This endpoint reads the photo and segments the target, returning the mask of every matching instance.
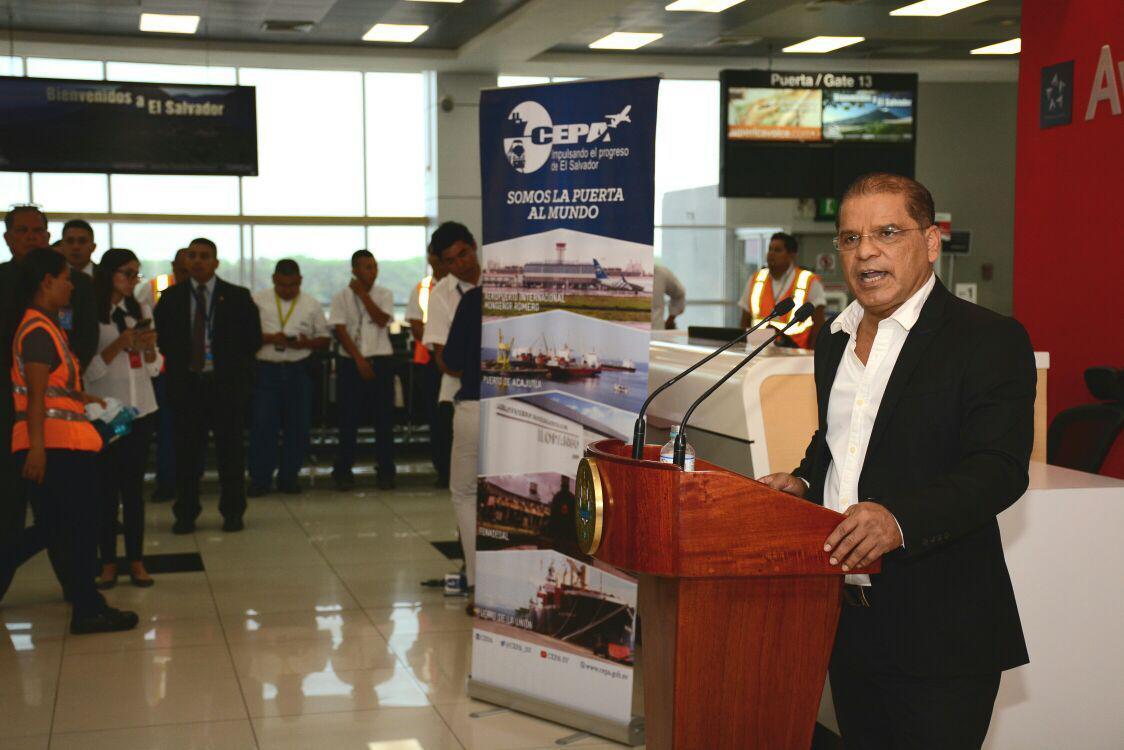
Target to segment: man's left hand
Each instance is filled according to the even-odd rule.
[[[825,541],[824,551],[831,552],[830,564],[836,565],[841,563],[844,572],[870,565],[885,554],[901,547],[903,542],[897,521],[891,512],[883,506],[872,502],[861,502],[847,508],[844,519]]]

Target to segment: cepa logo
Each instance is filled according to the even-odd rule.
[[[554,145],[571,145],[581,143],[612,142],[611,132],[623,123],[630,122],[631,105],[625,106],[621,112],[592,123],[578,123],[554,125],[548,111],[539,102],[525,101],[516,106],[509,114],[505,124],[503,145],[508,161],[517,172],[528,174],[539,170],[549,159]]]

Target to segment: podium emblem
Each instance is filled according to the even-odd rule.
[[[586,554],[595,555],[600,545],[603,531],[604,499],[603,487],[596,459],[590,458],[582,458],[577,470],[575,492],[575,527],[580,549]]]

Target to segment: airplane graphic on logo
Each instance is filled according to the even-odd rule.
[[[627,105],[618,115],[606,115],[608,122],[609,128],[615,128],[623,122],[632,123],[629,114],[631,109],[631,105]]]

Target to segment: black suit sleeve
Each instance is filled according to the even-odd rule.
[[[1028,485],[1028,469],[1033,440],[1033,414],[1037,375],[1032,346],[1025,330],[1016,320],[1004,318],[1000,324],[979,335],[969,357],[960,395],[959,459],[953,468],[917,491],[907,502],[895,503],[894,512],[904,535],[906,557],[929,552],[980,528],[1021,497]]]
[[[99,326],[92,282],[83,272],[71,270],[71,280],[74,286],[71,302],[73,317],[72,329],[69,343],[83,370],[96,354],[99,336]]]
[[[244,344],[244,351],[248,359],[253,360],[262,346],[262,331],[260,317],[260,312],[249,291],[245,290],[241,296],[243,310],[242,315],[245,321],[243,329]]]

